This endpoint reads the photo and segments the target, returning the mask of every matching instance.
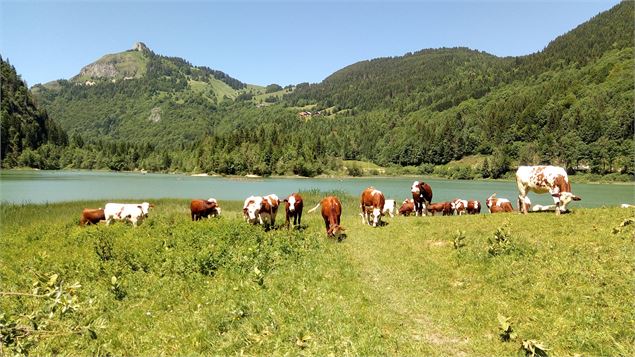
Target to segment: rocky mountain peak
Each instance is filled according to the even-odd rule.
[[[132,49],[132,50],[142,52],[148,52],[151,50],[142,42],[136,42]]]

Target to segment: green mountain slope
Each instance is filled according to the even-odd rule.
[[[33,89],[40,101],[70,134],[78,133],[88,138],[110,138],[128,141],[147,141],[164,145],[172,145],[199,139],[209,125],[208,119],[224,101],[232,100],[247,90],[245,84],[221,72],[205,67],[195,67],[181,58],[157,55],[140,42],[132,50],[105,56],[83,68],[80,73],[69,80],[60,80],[41,85],[36,85]]]
[[[67,136],[57,123],[50,118],[45,110],[37,106],[31,93],[16,72],[15,68],[0,57],[0,72],[1,94],[0,119],[1,123],[0,138],[1,149],[0,150],[2,167],[10,167],[20,165],[30,166],[32,156],[39,155],[33,151],[47,144],[66,144]]]

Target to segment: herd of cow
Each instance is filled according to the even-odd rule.
[[[519,192],[518,201],[518,210],[526,214],[529,210],[536,211],[554,210],[556,214],[567,211],[567,204],[580,198],[572,193],[567,174],[563,168],[552,166],[522,166],[517,169],[516,180]],[[412,199],[405,199],[397,213],[407,216],[413,213],[417,216],[434,215],[438,213],[445,215],[478,214],[481,210],[481,204],[476,200],[455,199],[447,202],[432,202],[432,187],[423,181],[415,181],[411,187]],[[108,226],[115,220],[128,220],[135,226],[148,215],[149,208],[155,207],[147,202],[139,204],[107,203],[103,209],[83,209],[79,225],[94,224],[105,220]],[[278,208],[281,202],[275,194],[264,196],[250,196],[243,202],[243,218],[249,223],[263,225],[266,230],[274,226]],[[381,218],[387,214],[393,217],[395,213],[395,200],[386,200],[382,192],[370,186],[362,192],[360,202],[362,222],[376,227],[382,224]],[[314,212],[320,207],[326,230],[328,236],[340,236],[344,229],[340,224],[342,208],[340,200],[334,196],[327,196],[308,212]],[[192,200],[190,205],[191,219],[195,221],[203,218],[220,216],[221,208],[215,199],[211,198],[207,200]],[[304,205],[302,197],[297,193],[293,193],[283,200],[286,214],[285,225],[288,229],[293,219],[293,226],[300,225]],[[496,197],[496,192],[485,201],[490,213],[513,212],[513,206],[509,199]],[[545,206],[537,205],[532,207],[527,194],[531,191],[538,193],[550,193],[554,200],[554,205]]]

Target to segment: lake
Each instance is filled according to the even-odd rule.
[[[0,200],[4,203],[37,203],[103,199],[104,202],[124,199],[191,198],[208,198],[213,197],[220,200],[244,200],[247,196],[274,193],[283,198],[290,193],[315,189],[323,191],[341,191],[357,196],[365,188],[371,185],[385,193],[387,199],[392,198],[400,202],[411,196],[410,187],[415,178],[407,177],[323,178],[252,178],[200,177],[172,174],[155,174],[79,171],[42,171],[0,170]],[[483,203],[490,194],[497,192],[499,197],[509,198],[515,204],[517,193],[515,181],[487,181],[428,179],[421,177],[433,187],[433,201],[444,201],[456,198],[477,199]],[[571,203],[570,207],[589,207],[614,206],[624,203],[635,204],[635,184],[578,184],[572,179],[572,191],[582,197],[583,201]],[[553,204],[550,195],[536,195],[531,192],[530,197],[533,204]]]

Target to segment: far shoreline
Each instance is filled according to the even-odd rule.
[[[296,175],[258,175],[254,174],[236,175],[226,175],[214,173],[190,172],[183,172],[177,171],[169,172],[138,170],[124,170],[120,171],[100,169],[84,169],[66,168],[55,170],[48,170],[26,167],[0,169],[0,172],[65,172],[81,172],[110,173],[135,174],[144,175],[148,174],[157,175],[175,175],[189,177],[212,178],[223,178],[233,180],[254,180],[277,179],[337,179],[341,180],[370,179],[374,178],[381,179],[399,179],[410,178],[414,180],[423,179],[476,182],[515,182],[514,177],[500,178],[495,179],[489,178],[481,178],[459,179],[427,174],[375,175],[367,175],[353,176],[342,174],[322,174],[311,177]],[[635,179],[630,181],[594,180],[588,180],[585,176],[595,174],[586,174],[569,175],[572,183],[595,184],[635,185]]]

